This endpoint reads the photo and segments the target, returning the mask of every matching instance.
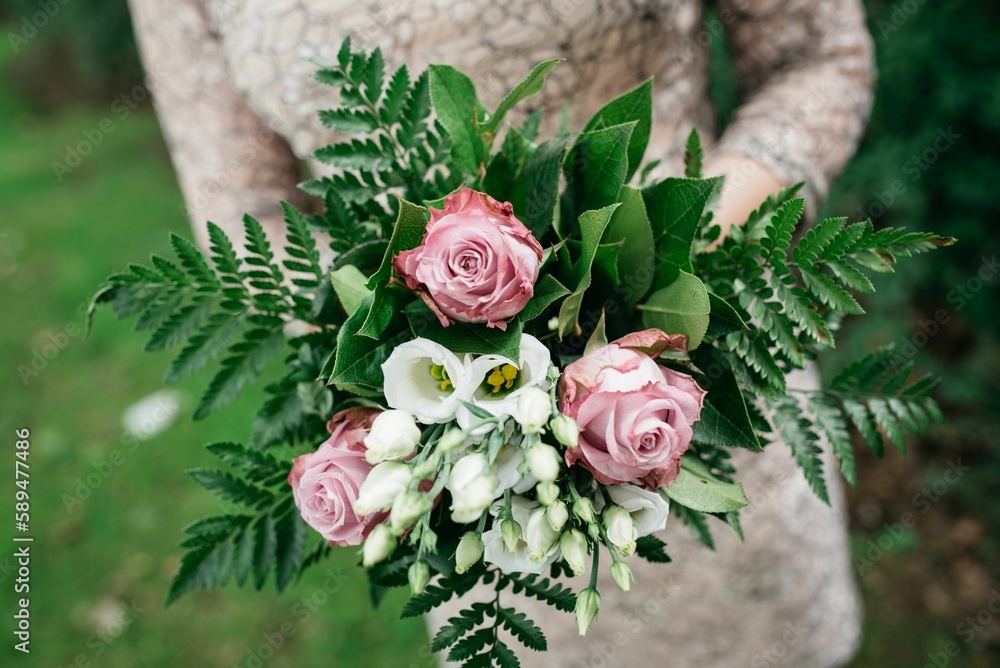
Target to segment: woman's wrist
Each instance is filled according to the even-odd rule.
[[[710,157],[705,163],[704,172],[706,176],[725,176],[725,182],[713,219],[723,229],[720,239],[727,236],[732,226],[742,224],[755,209],[769,196],[778,192],[785,186],[777,176],[769,169],[748,156],[731,153],[722,153]]]

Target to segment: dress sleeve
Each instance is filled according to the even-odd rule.
[[[296,187],[300,173],[298,162],[285,140],[260,120],[232,84],[218,38],[213,32],[205,6],[198,0],[129,0],[135,30],[154,103],[196,237],[203,248],[207,248],[206,220],[217,223],[241,248],[243,212],[259,219],[277,249],[283,247],[276,237],[283,228],[279,200],[302,204],[302,197]]]
[[[716,147],[719,152],[749,156],[772,171],[786,185],[804,181],[808,211],[814,214],[827,193],[831,182],[854,153],[860,139],[872,105],[874,76],[873,45],[860,0],[719,0],[719,18],[725,27],[738,77],[742,102]]]

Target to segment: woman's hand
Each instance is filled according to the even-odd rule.
[[[712,220],[720,225],[722,233],[713,246],[727,236],[731,227],[745,222],[749,215],[769,196],[778,192],[784,187],[780,180],[768,169],[750,157],[734,154],[720,154],[708,159],[704,169],[705,176],[726,176],[718,207]]]

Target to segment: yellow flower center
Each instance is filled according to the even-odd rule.
[[[449,377],[446,370],[443,365],[436,364],[432,364],[430,368],[430,375],[439,382],[438,386],[441,391],[446,391],[452,388],[453,386],[452,382]]]
[[[510,364],[505,364],[494,367],[486,377],[485,382],[490,393],[495,395],[504,391],[508,391],[514,388],[514,384],[518,377],[519,371],[516,367]]]

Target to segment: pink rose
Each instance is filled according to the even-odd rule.
[[[648,329],[625,337],[600,348],[567,366],[560,382],[560,411],[577,420],[580,427],[579,447],[566,450],[566,461],[569,466],[578,461],[592,472],[600,484],[615,484],[640,480],[653,489],[670,485],[678,474],[681,456],[689,447],[693,432],[692,424],[699,419],[705,393],[689,375],[662,367],[653,359],[666,349],[685,350],[687,338],[682,335],[668,335],[657,329]]]
[[[353,408],[336,413],[328,425],[331,435],[315,452],[305,454],[295,459],[288,479],[293,491],[294,501],[306,523],[332,543],[343,546],[352,546],[361,544],[375,525],[385,520],[386,513],[358,516],[353,508],[361,486],[372,468],[365,460],[363,440],[379,411],[368,408]]]
[[[465,188],[445,198],[443,210],[430,209],[431,217],[421,244],[417,248],[399,253],[393,260],[393,266],[410,289],[417,290],[445,327],[452,320],[471,323],[482,323],[505,331],[506,321],[518,314],[532,297],[542,258],[542,246],[514,215],[510,203],[500,203],[487,194]]]

